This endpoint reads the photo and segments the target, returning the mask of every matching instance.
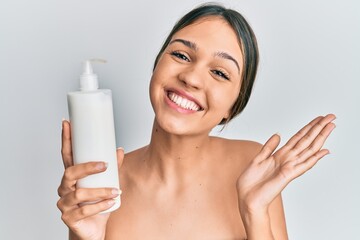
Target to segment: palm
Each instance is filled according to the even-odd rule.
[[[246,170],[242,173],[237,182],[238,193],[240,200],[248,206],[255,208],[266,208],[285,187],[291,181],[304,173],[316,164],[316,162],[324,156],[329,153],[327,149],[321,149],[325,141],[335,126],[332,122],[336,117],[333,115],[328,115],[325,117],[320,117],[315,119],[302,129],[295,135],[281,148],[274,153],[280,142],[280,138],[278,134],[271,137],[260,152],[251,163]]]

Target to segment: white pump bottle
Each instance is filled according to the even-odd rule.
[[[116,149],[115,130],[114,123],[112,97],[111,90],[107,89],[99,89],[97,75],[93,73],[91,62],[100,60],[88,60],[84,62],[83,73],[80,78],[80,91],[72,92],[68,93],[67,97],[69,114],[71,126],[72,147],[74,164],[78,164],[93,161],[103,161],[108,163],[106,171],[98,174],[90,175],[77,181],[77,188],[102,188],[104,187],[119,188],[119,182]],[[116,210],[120,205],[120,195],[114,199],[116,203],[110,208],[102,213],[109,212]]]

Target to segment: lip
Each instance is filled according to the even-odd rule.
[[[167,88],[169,89],[165,89],[165,95],[166,101],[171,108],[173,108],[179,112],[184,113],[195,113],[203,110],[204,109],[198,100],[197,100],[190,94],[184,91],[177,89],[171,88]],[[189,109],[185,109],[179,106],[172,101],[170,100],[168,96],[169,92],[172,92],[189,100],[192,101],[197,104],[200,108],[198,111],[191,110]]]

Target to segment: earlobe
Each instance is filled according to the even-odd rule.
[[[222,121],[221,119],[221,124],[225,124],[229,122],[231,119],[231,111],[229,110],[223,117]]]

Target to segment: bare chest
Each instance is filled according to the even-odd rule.
[[[211,186],[199,186],[178,195],[168,196],[164,196],[158,193],[130,191],[122,195],[122,205],[119,210],[112,214],[108,223],[106,240],[124,239],[211,239],[245,239],[246,236],[237,206],[237,196],[235,186],[233,189],[224,187],[220,188],[216,185],[212,190]]]

